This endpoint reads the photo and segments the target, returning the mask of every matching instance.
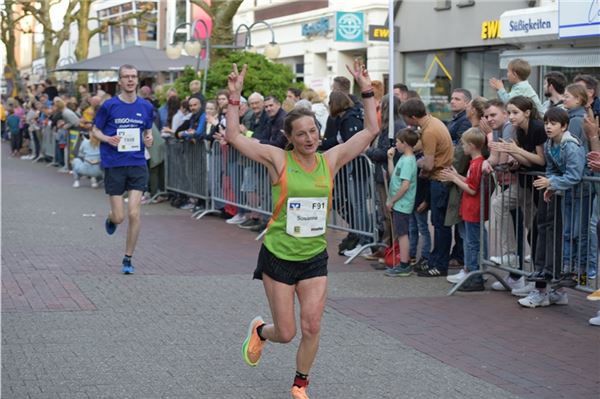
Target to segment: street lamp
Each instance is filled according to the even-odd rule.
[[[208,68],[210,58],[210,42],[208,26],[202,19],[196,19],[191,23],[185,22],[176,26],[173,32],[172,44],[167,45],[166,52],[167,57],[171,59],[176,59],[180,57],[182,49],[185,49],[188,54],[189,55],[197,58],[195,71],[198,72],[200,60],[200,55],[202,48],[201,43],[195,37],[197,24],[199,23],[203,26],[205,33],[205,45],[206,49],[204,57],[205,61],[203,73],[202,92],[204,95],[206,91],[206,83]],[[178,29],[185,26],[190,26],[193,32],[189,40],[184,43],[176,42],[175,37]]]
[[[211,47],[208,28],[207,24],[201,19],[196,19],[191,23],[185,22],[176,26],[173,32],[172,43],[166,46],[166,56],[171,59],[176,59],[180,57],[183,48],[189,55],[197,57],[196,72],[198,71],[199,65],[199,55],[202,49],[201,43],[194,37],[196,30],[196,26],[199,22],[203,26],[206,34],[205,40],[205,61],[203,74],[202,91],[205,95],[208,69],[210,61],[210,53]],[[224,49],[244,49],[250,52],[256,52],[256,49],[252,46],[251,37],[251,30],[258,24],[265,24],[270,31],[271,35],[271,42],[266,45],[264,51],[264,56],[269,59],[276,59],[280,53],[280,47],[275,41],[275,36],[271,25],[265,21],[259,20],[250,25],[242,24],[238,26],[235,32],[233,44],[222,44],[212,45],[213,48]],[[191,26],[193,34],[190,39],[183,43],[176,41],[176,34],[178,29],[185,26]],[[237,46],[238,37],[241,28],[246,28],[246,35],[243,46]]]
[[[255,22],[249,26],[243,23],[238,26],[235,32],[234,38],[234,42],[237,43],[238,36],[241,28],[246,28],[246,34],[244,46],[245,50],[251,52],[256,52],[255,48],[252,46],[251,37],[251,33],[252,29],[258,24],[264,24],[270,30],[271,36],[271,42],[266,45],[264,51],[264,56],[269,59],[275,59],[279,57],[280,51],[280,46],[276,43],[275,38],[274,32],[271,25],[265,21],[261,20]]]

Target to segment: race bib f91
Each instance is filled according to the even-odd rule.
[[[286,233],[295,237],[312,237],[324,234],[326,229],[328,202],[328,197],[313,198],[299,197],[288,198],[287,209]]]

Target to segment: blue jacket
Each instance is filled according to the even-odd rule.
[[[551,147],[553,143],[551,139],[547,140],[544,145],[544,150],[546,161],[546,175],[550,181],[550,189],[556,191],[566,191],[572,188],[582,180],[584,174],[586,161],[586,152],[580,140],[575,137],[568,131],[564,133],[560,143],[560,152],[557,157],[552,156]]]
[[[466,111],[462,111],[457,114],[453,116],[452,120],[449,122],[447,126],[451,136],[452,140],[455,145],[459,142],[463,133],[467,130],[472,127],[471,123],[468,119],[466,115]]]

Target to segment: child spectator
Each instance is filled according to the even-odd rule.
[[[482,206],[481,202],[482,170],[484,159],[482,152],[486,142],[486,138],[479,128],[471,128],[462,135],[461,141],[464,153],[471,158],[466,178],[462,176],[453,168],[444,169],[441,174],[441,180],[452,182],[463,190],[460,207],[460,213],[464,223],[464,236],[465,268],[457,274],[466,276],[468,272],[473,272],[479,270],[479,261],[480,255],[487,259],[487,234],[484,223],[481,223],[481,216]],[[481,291],[485,290],[483,277],[478,275],[470,278],[458,289],[462,291]],[[484,231],[483,254],[480,254],[480,231],[483,227]],[[483,210],[483,221],[487,220],[488,216],[487,200]],[[487,193],[483,193],[486,198]]]
[[[391,177],[388,198],[386,204],[387,209],[392,213],[393,228],[399,243],[400,255],[400,264],[393,268],[386,270],[385,275],[393,277],[402,276],[408,276],[412,273],[412,268],[409,263],[409,220],[414,208],[417,178],[417,163],[413,152],[413,148],[419,140],[419,136],[414,129],[406,128],[397,133],[396,138],[396,147],[388,149],[388,172]],[[396,151],[403,154],[394,167],[393,159]]]
[[[490,86],[497,91],[498,96],[505,104],[510,99],[516,96],[524,96],[531,99],[534,103],[537,110],[542,109],[542,105],[536,92],[527,80],[531,72],[531,66],[527,61],[518,58],[512,60],[508,63],[507,74],[507,80],[512,86],[511,91],[507,92],[502,81],[492,77],[489,81]]]
[[[570,84],[565,88],[563,104],[568,113],[569,119],[568,130],[572,136],[576,137],[582,144],[586,150],[586,153],[589,152],[589,146],[587,137],[583,131],[584,119],[587,114],[585,107],[588,101],[588,96],[584,86],[577,84]]]
[[[67,143],[68,132],[65,127],[66,123],[63,119],[59,119],[56,124],[56,134],[55,138],[56,146],[55,162],[60,166],[65,166],[64,151],[66,147]]]
[[[92,188],[98,188],[98,179],[101,179],[103,175],[103,171],[100,166],[100,142],[93,134],[90,138],[89,132],[91,129],[91,122],[87,121],[84,121],[84,130],[83,134],[84,138],[79,148],[78,156],[73,161],[73,175],[74,177],[73,188],[80,188],[80,176],[86,176],[90,177]]]
[[[410,251],[411,265],[418,267],[428,262],[429,256],[431,249],[431,238],[428,221],[429,207],[430,200],[429,197],[429,181],[426,177],[417,177],[417,185],[414,209],[410,217],[409,226]],[[418,262],[416,261],[419,238],[422,238],[422,243],[421,254]],[[423,155],[422,151],[417,151],[415,155],[416,160],[420,159]]]
[[[12,105],[8,105],[8,111],[7,124],[10,137],[11,145],[11,156],[15,157],[19,156],[19,152],[21,145],[21,135],[20,122],[21,118],[15,113],[15,109]]]
[[[569,118],[567,112],[558,108],[553,108],[548,110],[544,117],[545,128],[548,139],[544,145],[546,164],[546,176],[537,178],[532,185],[539,190],[544,190],[543,199],[545,203],[549,203],[555,193],[560,191],[564,192],[564,197],[562,209],[563,239],[563,262],[571,262],[570,256],[574,254],[571,247],[572,241],[571,236],[574,232],[580,218],[578,200],[574,201],[573,208],[567,206],[567,198],[573,194],[574,188],[582,179],[585,166],[585,151],[580,140],[575,137],[567,130]],[[558,274],[560,261],[547,258],[545,263],[541,269],[536,262],[536,272],[528,279],[536,282],[536,290],[532,291],[528,296],[518,301],[521,306],[532,308],[554,304],[566,305],[568,301],[567,294],[560,288],[547,293],[547,281],[551,280],[554,274]],[[545,246],[552,247],[551,238],[546,233]],[[587,225],[581,230],[587,232]],[[554,230],[553,235],[558,234]]]

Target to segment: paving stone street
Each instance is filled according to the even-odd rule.
[[[241,347],[250,319],[259,314],[271,320],[261,282],[251,279],[260,245],[254,233],[226,224],[222,218],[210,216],[195,221],[189,211],[175,209],[167,203],[142,207],[142,230],[133,261],[137,273],[129,276],[121,275],[120,264],[124,251],[126,225],[121,226],[113,236],[106,235],[103,224],[108,210],[108,200],[102,189],[90,189],[88,180],[82,180],[81,189],[72,189],[72,177],[46,165],[10,157],[6,143],[2,143],[2,326],[2,398],[11,399],[193,399],[287,398],[294,374],[298,337],[289,345],[268,344],[258,367],[249,369],[241,358]],[[446,296],[450,286],[444,278],[388,278],[361,258],[346,266],[336,250],[343,233],[330,231],[329,297],[324,317],[321,346],[311,376],[310,397],[323,399],[434,398],[506,399],[511,398],[557,398],[584,399],[600,397],[600,328],[587,325],[600,306],[586,300],[583,292],[569,291],[569,305],[530,309],[521,308],[509,293],[491,291]]]

